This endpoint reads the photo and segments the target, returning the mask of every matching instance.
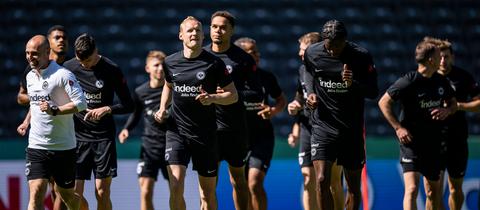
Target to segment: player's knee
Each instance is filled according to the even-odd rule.
[[[96,189],[95,193],[98,200],[102,200],[109,199],[110,195],[110,190],[107,188],[99,188],[97,189]]]
[[[315,186],[316,181],[315,178],[311,177],[311,175],[309,174],[303,173],[304,177],[304,187],[311,187]]]

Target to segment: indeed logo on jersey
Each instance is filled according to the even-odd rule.
[[[432,108],[435,107],[440,107],[442,103],[442,101],[440,100],[434,101],[432,100],[428,101],[422,100],[418,103],[420,103],[420,107],[426,109]]]
[[[247,111],[262,110],[263,108],[263,103],[264,105],[263,101],[261,102],[248,102],[244,101],[244,105]]]
[[[319,79],[319,84],[320,86],[328,89],[327,92],[338,93],[343,93],[347,92],[347,88],[348,86],[346,82],[335,82],[331,80],[327,81],[325,81],[320,78]]]
[[[86,98],[87,103],[101,103],[102,99],[102,94],[101,92],[97,93],[90,93],[84,92],[84,94]]]
[[[34,94],[36,95],[31,95],[29,96],[29,100],[33,102],[44,101],[49,101],[51,100],[50,95],[42,95]]]
[[[201,91],[201,86],[188,86],[185,84],[179,86],[175,84],[174,89],[174,91],[182,95],[180,96],[183,97],[196,97]]]

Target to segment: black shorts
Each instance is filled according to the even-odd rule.
[[[298,156],[299,164],[302,167],[309,167],[313,166],[312,158],[311,153],[311,127],[307,127],[303,125],[301,125],[300,132],[299,140],[300,144],[299,145],[299,152]]]
[[[438,180],[440,176],[440,172],[442,169],[442,165],[441,156],[439,151],[433,151],[436,149],[421,146],[414,144],[409,144],[405,145],[400,143],[400,163],[402,166],[403,172],[419,172],[429,180]]]
[[[199,175],[206,177],[215,177],[218,173],[218,163],[219,161],[217,143],[215,131],[210,132],[208,136],[194,137],[188,137],[179,133],[178,130],[173,129],[166,132],[166,141],[165,160],[168,165],[181,165],[188,166],[191,157],[193,165],[193,170],[197,171]]]
[[[251,133],[250,138],[251,145],[250,146],[250,150],[247,161],[248,165],[247,164],[248,168],[256,168],[261,170],[267,172],[271,162],[273,156],[274,144],[274,136],[273,131],[268,130],[260,130]]]
[[[363,168],[366,159],[365,154],[365,146],[363,134],[354,132],[350,133],[346,133],[339,137],[332,137],[327,134],[317,127],[313,126],[312,128],[311,147],[311,151],[312,161],[317,160],[322,160],[334,162],[336,161],[338,165],[342,165],[344,168],[354,170]]]
[[[235,131],[217,130],[217,135],[220,160],[226,160],[230,166],[236,167],[240,167],[245,165],[246,158],[248,153],[248,137],[245,131],[241,132],[239,131]]]
[[[142,137],[143,141],[141,148],[139,162],[137,166],[137,173],[139,177],[147,177],[154,178],[156,181],[160,170],[164,178],[164,179],[168,180],[168,172],[166,167],[165,156],[165,144],[160,142],[157,144],[145,144],[146,140],[144,139],[149,137]],[[157,137],[160,138],[166,138],[164,137]],[[147,142],[153,142],[152,140]]]
[[[461,178],[465,176],[467,166],[468,158],[468,143],[467,141],[468,135],[464,135],[457,133],[452,132],[447,140],[446,149],[445,162],[445,166],[447,170],[450,177],[455,178]]]
[[[77,158],[75,151],[75,149],[60,151],[46,150],[27,148],[25,152],[26,152],[26,164],[25,175],[27,176],[27,180],[42,179],[49,179],[53,177],[56,184],[61,187],[66,189],[73,188],[75,184],[75,162]]]
[[[77,143],[77,162],[76,179],[83,180],[90,180],[91,178],[92,170],[95,179],[101,179],[109,177],[117,177],[117,161],[116,144],[114,140],[108,141],[89,142],[79,141]]]

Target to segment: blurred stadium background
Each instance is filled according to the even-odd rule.
[[[2,74],[0,85],[3,100],[0,104],[0,169],[12,163],[20,164],[20,169],[14,167],[14,173],[22,175],[22,163],[25,141],[16,134],[16,127],[22,121],[27,109],[16,104],[18,85],[26,65],[24,49],[26,41],[35,34],[45,34],[49,27],[56,24],[64,25],[69,33],[70,44],[69,57],[73,57],[73,43],[76,37],[84,32],[90,32],[96,39],[100,54],[105,55],[118,64],[126,75],[131,90],[148,79],[144,69],[145,57],[149,50],[159,49],[169,54],[182,48],[178,36],[178,25],[187,16],[191,15],[200,19],[203,23],[206,34],[205,44],[209,43],[208,28],[211,14],[218,10],[228,10],[238,18],[234,39],[245,36],[256,39],[262,55],[261,67],[275,74],[289,101],[293,98],[296,82],[297,69],[300,64],[297,39],[304,33],[320,30],[325,21],[334,18],[344,21],[349,32],[349,40],[356,42],[370,51],[377,66],[379,86],[382,92],[402,74],[414,70],[416,66],[413,58],[415,45],[426,35],[448,39],[453,42],[457,65],[470,71],[478,82],[480,74],[480,1],[470,0],[447,1],[443,0],[407,0],[399,1],[379,0],[357,1],[348,0],[326,1],[292,0],[250,1],[220,0],[214,1],[188,0],[164,1],[142,0],[88,1],[80,0],[50,1],[34,0],[30,1],[0,0],[0,67]],[[269,189],[270,203],[295,200],[288,209],[300,209],[300,190],[301,176],[295,161],[296,149],[289,149],[284,140],[290,131],[292,119],[284,112],[274,119],[277,138],[274,166],[267,177],[267,189],[269,180],[283,181],[276,172],[285,175],[296,174],[290,181],[295,183],[292,188],[280,188],[285,191],[292,191],[288,198],[278,197],[277,188]],[[394,165],[392,170],[396,170],[397,147],[392,129],[382,117],[375,101],[367,101],[366,114],[368,159],[375,164],[386,164],[380,161],[391,161],[389,165]],[[480,141],[477,136],[480,132],[479,115],[469,114],[471,139],[470,166],[473,190],[464,209],[476,209],[476,196],[480,187],[479,178]],[[120,156],[132,165],[137,157],[139,140],[135,138],[128,145],[118,145]],[[0,180],[0,208],[15,210],[8,202],[7,175],[1,175]],[[400,176],[395,171],[399,185],[392,189],[395,193],[391,197],[398,197],[403,193]],[[137,188],[134,171],[130,181],[132,190]],[[122,125],[127,116],[118,117],[117,129]],[[372,201],[372,209],[381,209],[378,204]],[[224,190],[225,200],[229,199],[230,191]],[[136,129],[134,136],[138,137],[142,129]],[[396,209],[402,207],[400,202],[397,206],[387,209]],[[223,209],[234,208],[227,203]],[[124,205],[115,205],[119,210]],[[277,209],[273,203],[270,209]],[[379,185],[373,181],[371,185]]]

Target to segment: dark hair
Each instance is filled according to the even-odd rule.
[[[434,43],[427,41],[424,40],[417,44],[415,52],[415,59],[417,63],[421,64],[425,64],[425,63],[428,59],[432,57],[432,56],[435,52],[437,50],[437,46]]]
[[[256,41],[254,39],[247,37],[242,37],[238,39],[234,42],[234,44],[239,47],[241,47],[243,43],[247,43],[247,42],[249,43],[256,44]]]
[[[212,21],[214,17],[220,16],[226,18],[229,22],[233,29],[235,26],[235,19],[236,19],[232,14],[227,11],[218,11],[214,13],[213,13],[211,17],[211,19]]]
[[[447,39],[444,40],[432,37],[426,36],[423,40],[427,42],[430,42],[434,44],[442,51],[449,50],[453,55],[453,50],[451,42],[447,41],[449,40]]]
[[[347,37],[347,31],[345,26],[343,22],[336,20],[328,20],[324,25],[321,33],[322,39],[337,40],[341,39],[345,40]]]
[[[47,32],[47,37],[49,37],[53,31],[60,31],[64,32],[65,36],[67,35],[67,32],[64,26],[62,25],[53,25],[55,26],[50,27]]]
[[[84,33],[77,38],[74,45],[75,47],[75,54],[80,60],[84,60],[88,58],[88,57],[92,55],[96,48],[95,41],[93,37],[87,33]]]

